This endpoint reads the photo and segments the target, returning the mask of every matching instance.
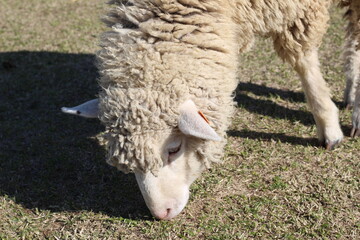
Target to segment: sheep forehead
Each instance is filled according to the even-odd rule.
[[[176,128],[178,111],[179,99],[178,95],[170,91],[162,90],[161,91],[150,89],[138,89],[129,88],[127,89],[114,87],[106,90],[100,95],[100,107],[102,111],[100,118],[105,124],[111,128],[123,129],[122,134],[129,134],[141,133],[149,131]]]

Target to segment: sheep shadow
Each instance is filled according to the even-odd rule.
[[[240,82],[235,91],[235,100],[238,106],[243,108],[250,112],[266,116],[269,116],[276,119],[286,119],[293,122],[299,122],[307,127],[316,124],[310,111],[294,110],[281,106],[270,100],[258,99],[248,96],[248,91],[257,96],[268,97],[276,96],[284,100],[292,102],[304,103],[306,101],[304,93],[287,90],[272,88],[273,87],[262,86],[248,82]],[[235,130],[229,130],[227,135],[235,137],[241,137],[253,139],[271,140],[277,140],[295,145],[300,145],[307,146],[311,145],[315,146],[320,144],[319,143],[316,138],[310,138],[306,139],[298,137],[287,136],[281,133],[267,133],[244,130],[239,131]],[[342,126],[342,130],[346,135],[350,135],[351,128],[348,126]],[[338,108],[341,109],[345,107],[342,102],[334,101]]]
[[[253,98],[247,95],[247,92],[250,92],[257,96],[265,96],[263,97],[277,96],[287,101],[296,102],[305,102],[305,98],[303,93],[296,92],[285,90],[277,89],[265,86],[261,86],[251,83],[244,83],[240,82],[237,87],[235,91],[235,100],[239,106],[244,107],[247,111],[265,116],[269,116],[276,119],[286,119],[294,122],[298,121],[307,126],[315,124],[311,113],[307,111],[297,110],[291,109],[281,106],[270,100],[259,99]]]
[[[294,145],[311,146],[315,146],[320,144],[316,138],[304,138],[293,136],[288,136],[282,133],[273,133],[259,132],[248,130],[229,130],[228,132],[227,130],[227,135],[233,137],[238,137],[251,139],[255,139],[265,141],[269,141],[273,140],[277,141],[284,142]]]
[[[251,112],[276,118],[287,119],[295,121],[299,121],[305,125],[310,125],[315,123],[311,114],[310,111],[294,110],[283,107],[269,100],[261,100],[250,97],[245,93],[250,92],[257,96],[267,97],[276,96],[286,101],[292,102],[305,103],[305,97],[304,93],[300,92],[296,92],[289,90],[278,89],[266,86],[264,86],[248,82],[240,82],[237,87],[235,91],[235,100],[239,106],[241,106]],[[344,102],[335,101],[333,100],[339,109],[344,109],[345,107]]]
[[[60,106],[71,106],[93,98],[98,91],[97,82],[97,71],[94,65],[95,57],[89,54],[71,54],[51,52],[24,52],[0,52],[0,196],[6,195],[25,207],[43,209],[54,211],[75,211],[88,210],[104,213],[113,217],[120,217],[138,219],[147,219],[151,216],[143,200],[133,174],[126,175],[109,166],[105,162],[105,151],[98,143],[94,136],[104,130],[99,121],[94,119],[83,119],[61,113]]]

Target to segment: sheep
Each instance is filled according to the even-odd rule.
[[[347,81],[345,90],[344,95],[344,102],[347,109],[354,107],[352,118],[352,129],[350,133],[351,137],[360,136],[360,87],[359,83],[360,79],[360,44],[359,46],[360,38],[360,1],[353,1],[345,3],[349,5],[349,9],[346,15],[349,20],[349,23],[347,29],[347,33],[345,47],[343,52],[345,63],[344,68]]]
[[[272,37],[275,50],[282,59],[292,65],[299,74],[309,107],[316,122],[318,139],[327,149],[331,149],[343,140],[343,134],[340,128],[337,108],[330,98],[330,93],[320,71],[318,56],[318,49],[326,29],[329,16],[328,10],[331,4],[342,2],[345,6],[348,1],[316,0],[291,1],[287,0],[254,0],[250,1],[232,0],[111,0],[113,7],[103,20],[112,29],[102,34],[100,50],[97,54],[101,90],[98,99],[74,108],[63,108],[63,111],[88,117],[98,117],[106,128],[103,139],[108,151],[107,162],[125,173],[134,172],[141,192],[148,207],[153,216],[159,219],[172,219],[182,211],[189,199],[189,187],[196,178],[213,163],[220,161],[226,141],[226,132],[234,109],[233,92],[237,85],[238,54],[249,49],[253,43],[256,35]]]

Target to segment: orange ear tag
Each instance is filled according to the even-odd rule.
[[[209,124],[211,123],[209,121],[201,111],[198,111],[199,115]]]

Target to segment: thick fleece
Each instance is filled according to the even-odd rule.
[[[179,132],[177,125],[180,105],[190,98],[209,120],[210,124],[221,137],[225,136],[234,109],[233,92],[237,85],[238,54],[252,46],[256,34],[273,37],[275,49],[281,57],[294,66],[301,76],[310,107],[318,124],[318,133],[320,140],[332,142],[341,141],[342,135],[337,119],[337,109],[330,100],[329,92],[318,68],[316,51],[326,30],[329,17],[328,10],[333,0],[305,0],[301,1],[279,0],[141,0],[111,0],[112,8],[103,21],[112,29],[103,34],[101,40],[101,49],[97,54],[100,73],[100,119],[106,126],[104,137],[108,150],[108,163],[125,172],[137,170],[154,172],[162,166],[163,162],[154,153],[155,145],[161,137],[171,132],[175,133]],[[203,161],[206,166],[220,159],[223,153],[224,139],[220,144],[195,138],[199,161]],[[320,83],[314,87],[313,78],[318,78]]]

